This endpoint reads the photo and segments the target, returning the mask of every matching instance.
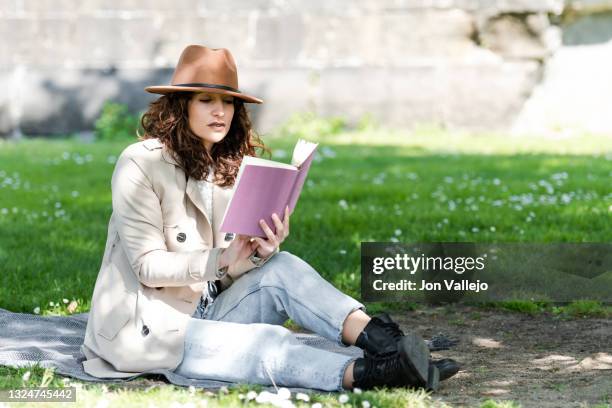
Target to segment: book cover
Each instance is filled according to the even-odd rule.
[[[266,236],[259,224],[259,219],[264,219],[273,231],[276,232],[275,225],[271,217],[274,212],[283,220],[285,206],[289,206],[290,215],[294,210],[300,195],[318,144],[305,141],[300,138],[294,149],[291,164],[287,164],[255,157],[248,156],[244,157],[235,182],[233,195],[226,209],[220,229],[221,232],[240,234],[265,238]]]

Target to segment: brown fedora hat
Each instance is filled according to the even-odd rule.
[[[170,86],[150,86],[145,88],[146,92],[161,94],[183,91],[217,93],[231,95],[247,102],[262,103],[261,99],[242,93],[238,88],[238,80],[236,64],[229,50],[223,48],[219,49],[213,49],[199,45],[189,45],[182,52],[172,78]]]

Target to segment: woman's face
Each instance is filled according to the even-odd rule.
[[[222,141],[228,132],[231,124],[234,113],[234,99],[232,96],[212,93],[194,93],[188,105],[188,110],[189,124],[192,131],[203,141],[205,148],[209,151],[215,143]]]

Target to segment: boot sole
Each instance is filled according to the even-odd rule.
[[[428,380],[426,385],[426,389],[429,391],[436,391],[439,387],[440,377],[440,373],[438,367],[431,363],[429,367]]]
[[[424,340],[417,334],[412,333],[404,336],[398,343],[398,347],[401,358],[406,367],[417,381],[416,387],[417,386],[423,387],[427,385],[429,378],[429,372],[435,370],[430,370],[429,359],[429,350]],[[435,371],[437,372],[437,366]]]

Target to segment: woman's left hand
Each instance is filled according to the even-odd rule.
[[[272,214],[272,219],[276,228],[276,234],[273,233],[271,229],[263,219],[260,220],[260,226],[266,234],[267,240],[260,237],[254,237],[254,240],[258,243],[257,252],[259,257],[266,258],[276,252],[280,245],[289,234],[289,210],[286,206],[285,211],[284,219],[282,222],[276,213]]]

